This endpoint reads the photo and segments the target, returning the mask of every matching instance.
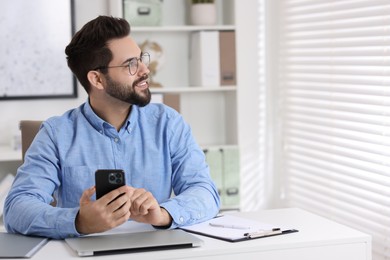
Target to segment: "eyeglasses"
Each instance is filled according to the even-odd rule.
[[[150,54],[145,52],[145,53],[142,54],[140,58],[134,57],[129,60],[127,65],[109,66],[103,66],[95,68],[94,70],[98,70],[112,68],[124,67],[128,67],[130,75],[132,75],[132,76],[136,74],[138,70],[138,67],[139,61],[145,65],[147,67],[149,67],[150,61]]]

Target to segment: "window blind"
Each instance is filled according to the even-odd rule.
[[[237,108],[238,141],[240,149],[240,210],[245,211],[251,211],[263,208],[267,208],[271,202],[272,186],[272,176],[266,175],[266,162],[269,154],[265,152],[266,147],[270,138],[268,138],[269,131],[265,128],[266,122],[265,84],[266,80],[264,61],[265,57],[265,37],[264,22],[265,18],[264,11],[264,0],[252,0],[249,6],[235,0],[236,51],[237,67]]]
[[[287,205],[301,207],[372,235],[373,241],[373,260],[390,259],[390,62],[390,0],[280,0],[280,42],[279,63],[280,89],[283,152],[281,168],[282,178],[282,197]]]

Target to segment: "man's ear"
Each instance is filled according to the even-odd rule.
[[[96,88],[96,89],[100,90],[104,89],[103,82],[103,78],[101,73],[95,70],[92,70],[88,72],[87,77],[90,83],[92,88]]]

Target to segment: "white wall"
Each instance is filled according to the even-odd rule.
[[[54,115],[61,115],[67,110],[78,106],[86,100],[87,96],[81,85],[78,85],[78,98],[60,99],[52,99],[7,101],[0,101],[0,109],[1,113],[0,120],[0,145],[11,145],[12,136],[18,134],[19,134],[18,122],[23,119],[42,120]],[[102,14],[107,14],[107,0],[75,0],[75,14],[76,30],[78,30],[88,21]]]

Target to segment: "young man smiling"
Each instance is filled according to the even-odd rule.
[[[130,34],[130,26],[126,20],[107,16],[100,16],[85,25],[81,30],[76,33],[65,51],[70,68],[88,93],[88,100],[79,107],[71,110],[60,116],[50,118],[43,123],[40,130],[25,156],[24,164],[19,168],[13,185],[5,203],[4,222],[8,232],[59,238],[102,232],[120,225],[129,219],[150,224],[158,228],[173,228],[184,225],[192,224],[212,218],[218,213],[220,201],[216,188],[210,176],[203,152],[193,138],[190,127],[176,111],[162,104],[149,104],[151,97],[148,81],[149,54],[143,53]],[[126,184],[95,201],[94,173],[98,169],[123,169],[126,175]],[[53,193],[57,200],[57,207],[52,207]]]

